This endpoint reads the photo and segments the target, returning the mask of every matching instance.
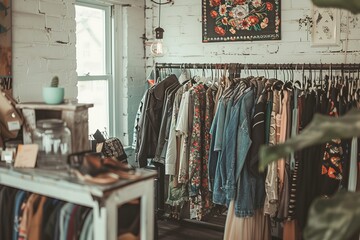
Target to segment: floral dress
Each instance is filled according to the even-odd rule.
[[[191,93],[193,100],[194,111],[190,144],[189,171],[189,184],[190,206],[190,218],[200,220],[209,213],[211,206],[211,197],[208,188],[208,167],[207,162],[209,154],[210,142],[210,129],[212,118],[212,111],[214,103],[211,95],[207,94],[205,87],[201,83],[192,89]]]
[[[344,151],[343,153],[342,143],[341,139],[332,139],[331,141],[326,143],[323,157],[322,168],[322,175],[326,175],[328,177],[332,179],[342,180],[343,176],[343,166],[342,168],[343,163],[343,159]],[[330,103],[330,110],[329,115],[334,117],[338,117],[337,107],[336,109],[335,104],[332,100]]]

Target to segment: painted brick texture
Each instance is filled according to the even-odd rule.
[[[22,101],[41,101],[41,90],[43,86],[49,85],[51,79],[54,75],[58,75],[60,79],[60,85],[65,87],[65,98],[73,99],[77,97],[76,50],[76,40],[75,31],[76,27],[75,16],[75,0],[15,0],[13,3],[13,61],[14,83],[14,96],[19,98]]]
[[[57,74],[60,79],[60,85],[65,87],[65,98],[72,99],[77,97],[76,47],[75,0],[13,0],[13,64],[14,80],[13,90],[14,96],[24,102],[29,101],[42,101],[41,91],[42,87],[49,85],[52,77]],[[116,66],[121,72],[119,79],[115,79],[118,83],[119,89],[115,89],[116,99],[120,102],[117,111],[122,125],[117,132],[120,138],[124,140],[124,144],[128,145],[128,138],[131,142],[133,124],[138,105],[144,91],[145,67],[143,36],[145,31],[144,8],[143,0],[98,0],[94,1],[116,4],[128,4],[123,9],[116,34],[122,34],[121,45],[121,66]]]
[[[360,63],[360,16],[351,14],[346,11],[341,11],[341,37],[339,46],[329,47],[317,47],[311,46],[311,29],[303,24],[299,24],[299,20],[311,16],[312,10],[312,4],[310,0],[299,1],[297,0],[290,0],[282,1],[281,11],[282,19],[282,39],[278,41],[267,41],[253,42],[247,41],[243,42],[223,43],[202,43],[202,25],[201,0],[196,1],[190,0],[175,0],[173,5],[163,5],[161,11],[161,27],[165,29],[164,38],[165,47],[167,45],[168,52],[165,56],[156,58],[150,57],[149,51],[149,47],[154,38],[154,34],[153,29],[158,26],[158,6],[153,4],[150,0],[146,0],[147,5],[146,16],[146,35],[148,39],[147,46],[147,71],[149,72],[154,62],[181,63],[230,63],[234,62],[239,63],[344,63],[346,57],[347,63]],[[349,24],[347,24],[347,17],[349,17]],[[348,36],[348,44],[345,43]]]

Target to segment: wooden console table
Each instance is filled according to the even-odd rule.
[[[94,239],[114,240],[117,239],[117,230],[118,222],[117,209],[119,206],[132,200],[140,198],[141,209],[140,226],[140,239],[145,240],[152,240],[154,235],[154,179],[156,172],[151,170],[141,169],[137,169],[138,178],[133,180],[122,179],[113,184],[105,185],[97,185],[81,182],[67,171],[56,171],[37,169],[23,169],[13,168],[0,163],[0,184],[54,198],[80,205],[89,207],[93,209],[94,219]]]
[[[31,137],[31,132],[36,128],[36,124],[37,120],[53,118],[60,119],[64,121],[71,132],[72,138],[72,152],[78,152],[86,150],[90,150],[89,136],[88,123],[88,109],[94,106],[91,104],[84,104],[80,103],[76,104],[66,104],[50,105],[42,103],[21,103],[16,105],[17,108],[21,109],[23,114],[26,121],[26,127],[23,128],[23,140],[25,144],[32,142]]]

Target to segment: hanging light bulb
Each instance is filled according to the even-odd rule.
[[[157,57],[162,56],[165,54],[165,47],[163,41],[163,37],[164,29],[160,27],[161,7],[162,4],[161,1],[159,3],[152,1],[155,3],[159,5],[159,24],[157,28],[155,30],[155,39],[153,43],[151,44],[150,51],[152,55]],[[169,4],[169,1],[168,2]]]
[[[163,42],[163,35],[164,29],[163,29],[160,27],[159,27],[155,29],[155,37],[156,39],[152,44],[150,49],[153,56],[162,56],[165,54],[165,50]]]

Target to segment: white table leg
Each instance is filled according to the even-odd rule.
[[[107,221],[107,217],[106,208],[104,207],[100,207],[98,203],[99,202],[94,202],[93,211],[93,217],[94,215],[93,221],[94,235],[94,239],[102,239],[107,240],[107,228],[108,224]]]
[[[155,215],[154,208],[154,182],[155,181],[152,180],[144,182],[144,193],[142,197],[141,198],[141,221],[140,226],[141,240],[153,240],[154,234],[154,213]]]

